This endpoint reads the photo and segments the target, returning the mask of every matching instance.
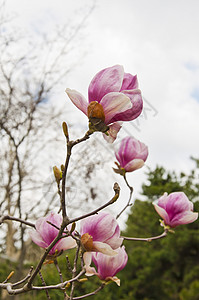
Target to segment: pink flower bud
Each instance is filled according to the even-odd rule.
[[[198,217],[198,213],[194,212],[193,211],[193,204],[187,197],[183,192],[175,192],[168,195],[166,192],[158,201],[158,204],[154,203],[153,203],[156,210],[159,215],[163,218],[165,225],[167,225],[173,228],[179,225],[188,224],[194,222]]]
[[[59,230],[56,227],[61,228],[60,227],[62,223],[62,216],[58,214],[51,212],[51,214],[45,217],[42,217],[37,220],[35,225],[36,229],[36,230],[30,232],[30,235],[34,243],[43,248],[47,248],[57,236]],[[58,252],[76,247],[76,243],[74,239],[71,237],[65,237],[67,238],[63,238],[56,243],[54,247],[50,250],[49,254],[52,255]],[[55,227],[50,224],[48,222],[52,223]]]
[[[90,252],[100,252],[104,253],[108,255],[114,255],[116,254],[114,250],[121,246],[124,238],[120,238],[120,231],[119,226],[115,218],[108,213],[102,212],[100,213],[86,218],[81,221],[81,226],[80,231],[82,238],[82,242],[84,246],[86,251]]]
[[[94,253],[92,257],[92,259],[95,265],[96,265],[97,271],[95,274],[102,280],[107,280],[105,281],[111,280],[115,281],[119,286],[119,280],[115,275],[125,267],[127,263],[128,257],[124,245],[116,250],[117,251],[117,255],[113,256],[109,256],[101,253]],[[88,275],[92,275],[91,273]],[[93,270],[93,268],[90,269]]]
[[[131,136],[127,137],[122,140],[119,149],[115,153],[115,155],[120,165],[119,167],[124,169],[127,172],[131,172],[142,167],[147,158],[148,154],[148,147],[144,144],[137,140]]]
[[[85,114],[87,115],[91,122],[95,121],[94,125],[98,124],[99,122],[91,119],[94,118],[101,121],[100,127],[96,127],[96,130],[104,132],[108,129],[107,125],[113,124],[118,121],[130,121],[138,117],[142,111],[143,103],[141,93],[138,87],[137,75],[134,76],[128,73],[124,73],[123,67],[119,65],[115,65],[115,66],[104,69],[95,75],[90,84],[88,90],[89,104],[86,100],[80,93],[74,90],[66,89],[67,94],[71,100],[76,106],[79,109]],[[97,101],[101,106],[95,106],[94,111],[93,108]],[[113,141],[113,134],[108,141]],[[102,126],[102,122],[107,126]],[[119,132],[120,127],[117,126]],[[114,137],[115,139],[115,132]]]

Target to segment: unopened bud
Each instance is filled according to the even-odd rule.
[[[7,278],[8,281],[14,274],[14,271],[11,271]]]
[[[63,131],[65,136],[68,138],[69,134],[68,133],[68,128],[66,122],[63,122],[62,125]]]
[[[54,175],[57,182],[61,182],[60,181],[62,178],[62,171],[60,170],[55,166],[53,168]]]
[[[65,289],[68,289],[70,286],[70,282],[69,282],[65,285]]]
[[[76,223],[74,222],[73,221],[70,232],[71,233],[75,230],[76,226]]]
[[[77,281],[82,282],[88,281],[88,279],[86,278],[82,278]]]

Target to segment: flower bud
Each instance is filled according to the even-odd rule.
[[[53,168],[54,175],[57,182],[59,183],[62,178],[62,174],[61,170],[59,170],[55,165]]]
[[[118,166],[119,171],[123,169],[127,172],[131,172],[142,167],[148,156],[148,147],[143,143],[142,143],[133,137],[132,136],[128,137],[127,137],[122,140],[119,149],[115,153],[115,155],[119,163],[119,168]],[[122,176],[121,172],[117,172],[120,173]],[[114,171],[116,172],[116,168]]]

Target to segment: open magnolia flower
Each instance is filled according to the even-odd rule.
[[[121,127],[121,123],[117,121],[129,121],[133,120],[139,116],[142,110],[143,104],[141,92],[138,88],[137,75],[134,76],[128,73],[124,73],[123,67],[119,65],[115,65],[115,66],[104,69],[97,73],[91,82],[88,89],[88,103],[86,100],[79,92],[67,88],[66,92],[71,100],[82,112],[88,116],[90,123],[90,130],[105,132],[107,133],[106,138],[109,142],[113,142],[116,138],[117,134]]]
[[[114,169],[115,172],[120,174],[122,175],[126,172],[131,172],[142,167],[148,156],[148,147],[143,143],[142,143],[133,137],[131,136],[123,139],[122,140],[120,144],[119,148],[115,153],[115,155],[119,163],[120,164],[116,163],[118,167],[118,169]]]
[[[58,229],[47,222],[49,222],[56,226],[56,227],[60,228],[60,227],[62,223],[62,216],[58,214],[51,212],[51,214],[45,217],[42,217],[37,220],[35,225],[36,229],[36,230],[30,232],[30,235],[32,239],[32,241],[40,247],[45,248],[47,248],[52,242],[56,237],[58,233]],[[56,243],[50,251],[49,254],[50,255],[58,254],[64,250],[70,249],[76,247],[76,243],[74,239],[71,236],[63,238]],[[69,230],[69,225],[68,228]]]
[[[88,267],[86,270],[86,275],[89,276],[96,275],[102,280],[109,281],[111,280],[117,283],[118,286],[120,286],[120,279],[118,279],[115,275],[120,271],[126,266],[128,260],[128,256],[125,250],[125,249],[124,245],[116,250],[117,254],[114,256],[110,256],[100,253],[93,253],[92,258],[93,261],[97,269],[97,273],[94,267]]]
[[[198,217],[198,213],[194,212],[193,211],[193,204],[187,197],[183,192],[175,192],[170,194],[164,193],[164,195],[159,199],[157,204],[153,203],[154,206],[158,214],[163,218],[164,222],[164,224],[169,226],[173,228],[179,225],[188,224],[194,222]]]
[[[100,252],[112,256],[116,255],[118,253],[114,250],[120,247],[124,239],[120,237],[120,229],[118,224],[115,218],[109,213],[102,212],[96,215],[88,217],[81,221],[81,226],[80,230],[81,236],[81,242],[85,250],[84,259],[85,265],[89,266],[91,262],[92,256],[92,252]]]

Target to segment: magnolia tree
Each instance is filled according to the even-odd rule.
[[[118,65],[101,70],[91,81],[88,90],[88,102],[77,90],[66,89],[66,93],[77,108],[88,116],[88,130],[83,137],[76,140],[70,140],[67,123],[63,122],[63,131],[66,138],[66,156],[65,163],[59,169],[56,165],[53,169],[58,192],[60,199],[60,212],[52,212],[47,216],[39,218],[35,224],[26,220],[6,215],[1,217],[0,223],[9,220],[23,224],[32,228],[30,235],[33,243],[44,249],[43,253],[35,268],[31,267],[30,271],[19,282],[11,282],[12,271],[0,285],[4,289],[11,295],[23,294],[32,290],[45,291],[47,299],[50,299],[49,290],[58,289],[63,292],[63,299],[82,299],[96,294],[106,286],[109,282],[114,281],[119,287],[120,281],[116,274],[126,266],[128,259],[128,255],[122,245],[123,241],[140,241],[147,242],[165,237],[177,226],[194,222],[198,217],[198,213],[193,212],[193,204],[183,192],[176,192],[169,195],[165,193],[153,206],[161,217],[160,224],[163,228],[163,233],[158,236],[143,238],[125,237],[120,235],[120,230],[117,220],[127,207],[132,205],[131,201],[133,190],[127,179],[126,174],[142,167],[148,156],[148,149],[146,145],[130,136],[123,139],[115,153],[116,160],[114,172],[122,176],[129,190],[129,199],[118,215],[114,216],[104,211],[104,209],[118,200],[120,192],[119,184],[114,184],[114,195],[110,200],[88,213],[75,218],[68,214],[66,203],[66,181],[68,176],[68,169],[73,147],[88,140],[91,135],[98,131],[102,132],[103,136],[107,142],[114,142],[123,123],[133,120],[139,116],[142,110],[143,104],[141,93],[138,87],[137,77],[125,72],[122,66]],[[101,281],[100,286],[95,290],[80,296],[75,296],[75,283],[89,280],[90,276],[98,276]],[[76,249],[73,265],[67,264],[71,275],[70,279],[64,278],[59,266],[57,257],[72,248]],[[54,263],[55,271],[59,273],[60,282],[50,285],[45,284],[45,277],[41,273],[44,264]],[[39,286],[35,285],[35,280],[37,276],[41,277],[43,285]]]

